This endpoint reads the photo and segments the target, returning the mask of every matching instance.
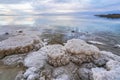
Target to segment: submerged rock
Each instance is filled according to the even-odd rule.
[[[100,45],[104,45],[106,44],[101,42],[95,41],[88,41],[89,44],[93,44]]]
[[[1,60],[4,64],[5,65],[11,66],[15,66],[21,64],[23,64],[25,56],[25,54],[16,54],[18,55],[13,55],[7,56]]]
[[[38,36],[36,36],[28,35],[30,36],[26,35],[17,35],[19,36],[11,37],[9,38],[0,42],[0,58],[4,57],[6,55],[16,54],[21,53],[26,53],[31,51],[35,49],[36,50],[40,48],[41,46],[42,48],[42,42]]]
[[[113,47],[116,48],[120,48],[120,44],[117,44]]]
[[[68,53],[71,54],[71,60],[75,63],[80,65],[81,64],[85,62],[89,62],[93,61],[93,60],[98,58],[100,54],[98,53],[100,52],[98,48],[95,46],[87,44],[85,41],[78,39],[71,39],[73,40],[68,40],[66,44],[65,43],[65,47]]]
[[[16,77],[15,76],[15,80],[24,80],[24,79],[23,75],[24,71],[19,71]]]

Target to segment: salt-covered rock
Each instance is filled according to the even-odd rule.
[[[95,64],[91,63],[85,63],[81,65],[80,68],[84,68],[91,69],[97,67]]]
[[[59,68],[55,68],[53,71],[52,75],[54,78],[58,77],[58,76],[63,74],[67,74],[67,70],[66,69],[62,67],[57,67]]]
[[[79,68],[78,73],[81,80],[93,80],[92,77],[92,71],[90,69],[84,68]]]
[[[29,53],[25,59],[24,61],[24,65],[27,67],[35,67],[40,68],[44,67],[44,66],[46,62],[46,55],[42,55],[45,53],[42,51],[36,51],[38,52]]]
[[[29,80],[38,80],[39,78],[39,74],[33,74],[29,75],[30,76],[26,79]]]
[[[28,80],[35,80],[39,78],[39,75],[40,69],[39,69],[35,67],[30,67],[32,68],[28,68],[24,74],[23,77]]]
[[[47,50],[48,62],[50,64],[56,67],[65,65],[69,63],[69,57],[68,57],[64,48],[62,45],[48,45],[50,46],[46,46]]]
[[[113,70],[120,67],[120,62],[112,60],[111,60],[107,62],[106,65],[107,70]]]
[[[71,80],[69,76],[65,74],[63,74],[59,76],[55,79],[52,80]]]
[[[98,58],[100,54],[98,53],[100,52],[98,48],[95,46],[87,44],[85,41],[78,39],[71,39],[73,40],[68,40],[65,46],[66,49],[69,54],[71,54],[71,59],[74,63],[78,64],[82,64],[84,62],[91,62],[93,60]]]
[[[104,67],[108,60],[104,57],[101,56],[97,59],[93,60],[93,63],[99,67]]]
[[[39,37],[34,35],[35,36],[29,35],[30,36],[26,35],[19,35],[17,36],[11,37],[7,39],[0,42],[0,56],[4,57],[2,56],[6,55],[15,54],[22,53],[26,53],[32,51],[34,49],[38,49],[42,46],[42,42]]]
[[[15,80],[24,80],[23,73],[23,71],[19,71],[21,72],[18,72],[17,77],[16,75]]]
[[[120,73],[120,67],[109,71],[104,70],[106,69],[100,68],[96,68],[92,69],[93,75],[93,79],[96,80],[120,80],[120,75],[119,77]]]
[[[15,66],[21,64],[23,64],[25,56],[25,54],[16,54],[18,55],[13,55],[7,56],[1,60],[4,64],[5,65],[11,66]]]
[[[114,44],[114,48],[120,48],[120,44],[116,44],[115,46]]]
[[[100,51],[100,53],[102,57],[103,58],[109,61],[109,60],[113,60],[118,61],[120,62],[120,56],[116,55],[111,52],[104,51]]]
[[[106,44],[101,42],[95,41],[86,41],[90,44],[94,44],[99,45],[104,45]]]

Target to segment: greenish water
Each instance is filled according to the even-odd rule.
[[[21,67],[12,67],[0,65],[0,80],[15,80],[15,78],[19,71],[23,70],[23,68]]]

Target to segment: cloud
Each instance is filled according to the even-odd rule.
[[[113,9],[119,10],[120,8],[120,1],[118,0],[113,0],[115,1],[111,0],[0,0],[0,11],[1,9],[0,15],[1,13],[12,14],[37,14],[52,13],[64,13],[79,12],[86,12],[84,11],[88,12],[93,11],[98,12],[96,11],[100,12],[98,11],[115,10]]]

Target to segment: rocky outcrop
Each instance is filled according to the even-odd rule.
[[[8,56],[1,60],[4,64],[11,65],[16,65],[22,63],[26,68],[26,70],[18,73],[17,77],[16,75],[16,80],[120,80],[120,76],[119,78],[120,72],[120,57],[110,52],[102,51],[100,51],[97,47],[90,44],[88,44],[84,41],[79,39],[71,39],[70,41],[69,39],[65,45],[66,46],[63,46],[59,44],[50,45],[46,45],[38,50],[39,51],[31,52],[28,54],[20,54],[12,55]],[[25,41],[28,42],[30,41]],[[37,44],[39,44],[38,42]],[[32,39],[33,41],[33,38]],[[32,41],[31,42],[32,44]]]
[[[71,56],[71,60],[75,63],[80,65],[85,62],[89,62],[93,61],[93,60],[98,58],[100,54],[98,53],[100,52],[98,48],[95,46],[87,44],[85,41],[78,39],[71,39],[73,40],[68,40],[66,44],[65,45],[66,50]]]
[[[34,35],[35,36],[29,35],[30,36],[26,35],[19,35],[17,36],[11,37],[7,39],[0,42],[0,58],[4,57],[6,55],[16,54],[23,53],[27,53],[33,50],[38,50],[41,46],[42,48],[42,42],[39,37]]]

